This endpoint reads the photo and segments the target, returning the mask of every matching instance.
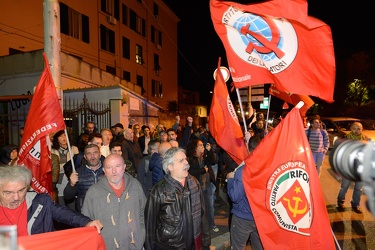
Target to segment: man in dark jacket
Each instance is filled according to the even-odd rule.
[[[2,195],[0,195],[0,205],[3,213],[0,213],[0,225],[17,225],[17,236],[24,236],[54,231],[53,220],[58,221],[74,227],[95,226],[99,234],[103,224],[98,220],[93,220],[64,206],[59,205],[53,201],[48,194],[39,194],[33,191],[28,191],[32,179],[31,171],[27,168],[23,166],[0,167],[0,191]]]
[[[162,166],[162,161],[165,153],[168,149],[172,147],[170,143],[168,142],[161,142],[158,148],[158,153],[153,154],[150,159],[149,165],[149,169],[152,173],[152,185],[154,185],[158,182],[164,178],[164,172]]]
[[[134,135],[134,131],[133,130],[128,128],[124,130],[124,135],[125,139],[122,143],[122,156],[125,161],[128,160],[131,162],[134,168],[136,174],[140,163],[140,161],[143,156],[139,143],[134,141],[133,139]]]
[[[164,178],[153,187],[147,201],[145,211],[146,237],[145,250],[174,249],[199,249],[208,250],[211,243],[211,239],[209,231],[209,225],[206,212],[205,202],[200,184],[197,179],[190,175],[188,171],[189,167],[185,152],[182,148],[172,147],[165,154],[163,160],[163,169],[166,174]]]
[[[90,144],[85,147],[84,155],[84,159],[85,165],[80,166],[76,167],[75,171],[70,173],[66,173],[69,181],[64,190],[64,199],[70,200],[77,196],[75,203],[75,207],[76,211],[81,212],[82,205],[87,191],[92,184],[97,183],[99,179],[103,177],[104,174],[103,169],[103,162],[105,158],[101,156],[100,149],[96,144]],[[64,168],[69,166],[70,165],[65,164],[63,170],[67,170]]]

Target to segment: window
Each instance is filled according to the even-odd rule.
[[[130,59],[130,40],[127,38],[126,37],[122,37],[122,51],[123,49],[122,54],[123,58]]]
[[[114,75],[116,75],[116,68],[115,67],[107,66],[106,67],[106,72],[110,73]]]
[[[132,81],[130,80],[131,76],[130,72],[126,71],[123,71],[123,79],[129,82]]]
[[[160,81],[152,80],[152,95],[155,97],[163,98],[161,97],[163,97],[162,90],[162,82]]]
[[[116,18],[116,20],[119,20],[119,0],[101,0],[101,11],[102,11]]]
[[[122,22],[124,25],[128,25],[128,14],[129,16],[128,11],[128,7],[126,5],[122,4]]]
[[[143,50],[142,46],[141,46],[137,44],[136,47],[136,63],[138,64],[142,64],[140,65],[144,64],[143,57],[142,59],[143,54]]]
[[[160,72],[161,68],[159,62],[159,55],[155,54],[154,55],[154,67],[155,73],[158,77],[160,74]]]
[[[144,19],[136,14],[137,13],[130,9],[129,18],[130,16],[130,27],[131,29],[144,37],[146,36],[146,28],[145,19]]]
[[[153,42],[156,46],[157,49],[161,49],[162,43],[162,32],[158,30],[152,25],[151,26],[151,42]]]
[[[100,27],[100,45],[101,49],[112,53],[115,53],[115,35],[114,31],[111,30],[101,24]]]
[[[155,2],[153,5],[153,14],[155,17],[159,15],[159,7]]]
[[[136,81],[137,86],[140,86],[141,87],[142,95],[146,92],[146,91],[143,86],[143,76],[137,75],[137,80],[136,78],[137,83]]]
[[[90,43],[89,34],[89,17],[78,12],[74,10],[68,6],[62,3],[60,3],[60,17],[61,33],[73,37],[82,41],[86,43]]]

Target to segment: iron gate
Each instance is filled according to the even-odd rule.
[[[88,122],[94,122],[95,126],[97,130],[96,132],[100,133],[100,129],[105,128],[110,128],[111,124],[110,118],[111,116],[111,112],[109,103],[91,102],[88,101],[85,92],[82,101],[74,100],[68,97],[69,98],[64,99],[64,106],[63,113],[68,132],[71,134],[73,142],[75,142],[79,136],[84,130],[85,124]]]

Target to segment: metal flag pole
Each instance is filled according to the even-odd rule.
[[[70,156],[70,158],[72,166],[72,171],[75,172],[76,172],[75,169],[75,167],[73,158],[74,154],[73,156],[72,152],[69,139],[66,127],[64,130],[67,140],[68,149]],[[66,160],[69,161],[69,159]]]
[[[245,117],[244,112],[242,105],[241,99],[240,96],[239,90],[240,89],[236,88],[237,97],[239,101],[240,109],[243,121],[244,127],[244,134],[246,134],[247,130],[247,126]]]
[[[269,115],[270,109],[271,99],[271,95],[269,95],[269,101],[267,111],[266,122],[265,126],[265,130],[267,130],[268,124]]]

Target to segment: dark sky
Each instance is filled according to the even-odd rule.
[[[179,57],[179,84],[187,89],[199,91],[202,103],[210,106],[211,98],[209,91],[213,90],[214,85],[213,72],[216,68],[218,62],[218,58],[221,57],[223,66],[227,66],[225,55],[225,51],[221,41],[215,31],[211,19],[208,0],[192,0],[188,1],[174,0],[164,0],[172,9],[180,19],[178,40],[178,44],[180,52]],[[368,49],[372,41],[373,28],[370,28],[373,24],[371,9],[367,0],[346,1],[320,0],[310,0],[308,3],[308,15],[318,18],[330,26],[332,31],[335,50],[344,49],[348,53],[364,49]],[[248,1],[234,1],[241,3],[253,3],[262,1],[246,0]]]

